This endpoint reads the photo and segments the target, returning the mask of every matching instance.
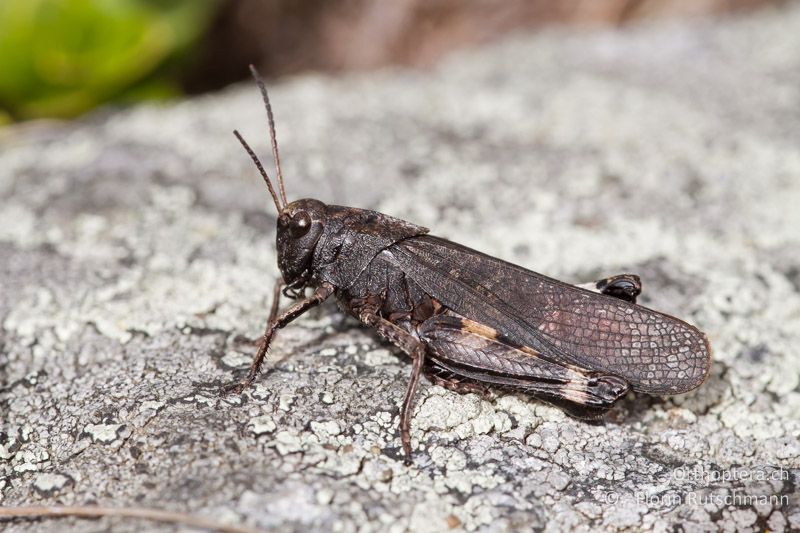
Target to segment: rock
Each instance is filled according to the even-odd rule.
[[[279,332],[257,385],[241,396],[220,398],[218,388],[241,377],[264,326],[277,269],[274,248],[275,215],[260,178],[229,132],[238,127],[265,158],[269,151],[259,94],[251,84],[169,105],[110,110],[70,124],[4,132],[0,154],[0,332],[3,416],[0,449],[2,506],[98,503],[150,507],[223,517],[251,527],[291,530],[387,530],[412,524],[424,529],[607,529],[777,530],[798,527],[800,375],[800,142],[797,89],[800,85],[800,6],[790,5],[744,18],[649,25],[617,31],[550,31],[463,54],[426,73],[398,70],[336,77],[302,75],[271,87],[289,195],[378,209],[432,228],[435,233],[567,281],[582,282],[621,272],[638,272],[644,281],[643,304],[686,318],[708,333],[715,350],[709,382],[690,394],[663,400],[631,394],[602,425],[577,421],[534,399],[501,393],[493,401],[421,383],[413,425],[414,465],[404,467],[396,423],[410,368],[408,360],[328,304]],[[105,518],[91,528],[140,531],[142,522]],[[67,519],[46,523],[65,531],[83,531],[87,521]],[[4,522],[7,531],[37,531],[40,522]]]
[[[36,476],[33,482],[33,487],[41,496],[46,497],[52,496],[74,482],[69,476],[55,473],[45,473]]]

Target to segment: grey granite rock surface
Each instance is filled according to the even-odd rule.
[[[397,429],[399,406],[411,367],[406,359],[329,303],[279,333],[263,376],[242,396],[219,398],[218,388],[242,375],[266,317],[275,276],[274,213],[262,182],[229,131],[237,127],[269,158],[265,119],[257,91],[249,84],[175,104],[99,113],[75,123],[0,132],[0,410],[0,505],[93,504],[165,508],[265,530],[410,531],[474,530],[733,531],[800,531],[800,5],[793,3],[780,10],[713,22],[671,23],[592,33],[550,31],[458,55],[429,72],[391,70],[338,77],[300,76],[271,85],[289,195],[373,208],[431,227],[434,233],[568,281],[582,282],[621,272],[637,272],[644,279],[644,304],[686,318],[708,333],[715,351],[708,383],[690,394],[665,399],[631,395],[601,425],[572,420],[557,409],[517,394],[461,395],[422,382],[412,425],[415,464],[403,466]],[[171,530],[171,526],[121,519],[2,522],[6,531]]]

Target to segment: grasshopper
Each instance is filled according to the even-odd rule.
[[[282,279],[276,283],[271,314],[247,377],[226,390],[240,392],[256,379],[275,332],[334,295],[342,308],[405,353],[412,360],[411,373],[400,413],[399,430],[406,463],[411,457],[410,412],[421,374],[432,382],[458,392],[483,392],[492,386],[519,391],[558,406],[577,418],[598,419],[631,390],[652,395],[682,394],[701,385],[709,375],[711,347],[704,333],[682,320],[636,304],[642,285],[637,275],[623,274],[582,285],[571,285],[430,234],[427,228],[371,210],[326,204],[313,198],[287,202],[271,106],[265,85],[252,65],[250,69],[262,94],[267,113],[272,148],[279,188],[277,192],[257,156],[237,131],[233,131],[261,173],[277,210],[277,257]],[[299,301],[278,314],[280,294]]]

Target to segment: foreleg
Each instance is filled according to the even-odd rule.
[[[268,322],[258,350],[254,358],[247,376],[242,381],[225,388],[224,393],[233,392],[239,393],[252,384],[258,374],[273,337],[278,330],[284,327],[309,310],[323,302],[335,291],[331,285],[323,284],[315,290],[311,297],[294,304],[278,316],[277,312],[278,306],[277,302],[278,298],[274,298]]]

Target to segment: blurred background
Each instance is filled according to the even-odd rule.
[[[215,90],[247,77],[246,64],[255,63],[265,76],[272,78],[309,70],[332,72],[376,68],[394,63],[424,69],[451,51],[487,43],[513,31],[536,29],[551,25],[622,25],[644,20],[699,17],[752,9],[763,5],[784,3],[780,0],[494,0],[394,0],[390,2],[350,0],[2,0],[0,10],[0,124],[40,118],[72,118],[107,103],[124,104],[149,99],[163,99]]]

